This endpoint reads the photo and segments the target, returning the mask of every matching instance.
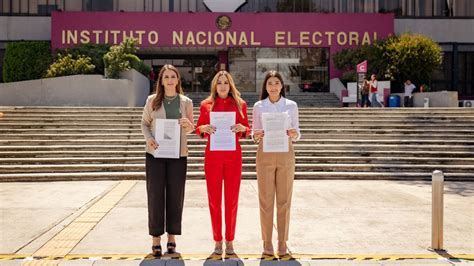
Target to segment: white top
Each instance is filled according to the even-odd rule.
[[[269,100],[269,96],[266,99],[256,102],[253,109],[252,129],[254,130],[258,129],[259,130],[263,129],[261,117],[263,113],[273,113],[280,112],[287,113],[289,116],[290,128],[293,128],[297,130],[298,136],[295,140],[299,140],[301,136],[299,125],[299,121],[298,108],[296,102],[290,100],[280,96],[279,102],[273,103]]]
[[[409,85],[405,85],[404,88],[404,96],[412,96],[413,90],[417,87],[412,83]]]

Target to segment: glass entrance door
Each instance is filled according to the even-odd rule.
[[[209,92],[212,79],[217,72],[218,64],[217,56],[207,55],[177,55],[168,57],[175,57],[171,59],[153,59],[152,61],[153,69],[157,74],[161,67],[166,64],[172,64],[180,71],[182,87],[185,92]],[[158,75],[155,76],[158,78]]]

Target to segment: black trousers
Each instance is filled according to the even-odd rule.
[[[163,235],[166,229],[167,234],[177,235],[181,235],[181,228],[185,189],[187,161],[187,157],[182,157],[178,159],[159,158],[155,158],[150,154],[146,153],[146,181],[148,205],[149,234],[156,237]]]
[[[411,96],[404,96],[404,107],[413,107],[413,97]]]

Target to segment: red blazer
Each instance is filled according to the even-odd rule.
[[[241,138],[247,138],[250,134],[250,129],[248,121],[247,110],[247,105],[244,100],[242,107],[242,112],[243,116],[241,115],[235,102],[233,98],[229,97],[222,99],[217,97],[214,105],[211,111],[212,102],[207,100],[201,101],[200,111],[200,115],[197,122],[196,129],[196,134],[204,138],[204,137],[209,138],[209,134],[205,133],[201,134],[199,126],[207,124],[210,124],[210,111],[221,112],[236,112],[236,120],[235,124],[239,123],[246,127],[246,132],[238,132],[236,135],[236,139],[237,147],[241,148],[240,147],[238,139]],[[206,149],[209,149],[209,141]]]

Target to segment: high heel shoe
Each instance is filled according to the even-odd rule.
[[[233,255],[235,254],[232,241],[226,241],[226,245],[225,252],[227,255]]]
[[[155,257],[161,257],[162,255],[162,249],[161,245],[154,245],[156,246],[152,246],[152,255]]]
[[[281,257],[288,255],[286,241],[279,241],[278,244],[278,256]]]
[[[263,255],[270,256],[274,256],[274,249],[271,241],[264,241],[263,246]]]
[[[222,255],[223,253],[222,245],[222,241],[219,241],[215,243],[214,253],[213,251],[213,253],[217,255]]]
[[[167,245],[167,253],[171,254],[176,253],[176,243],[174,242],[168,242]]]

